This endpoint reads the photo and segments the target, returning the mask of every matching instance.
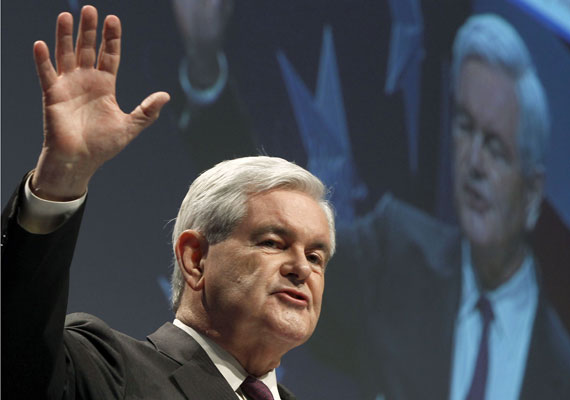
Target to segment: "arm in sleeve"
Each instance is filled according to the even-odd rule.
[[[21,227],[17,220],[25,194],[25,180],[5,208],[2,217],[2,348],[3,379],[2,393],[11,398],[60,398],[65,379],[65,360],[63,348],[63,332],[69,285],[69,270],[84,208],[83,204],[56,230],[47,234],[34,234]]]
[[[213,103],[200,105],[188,101],[187,97],[179,94],[175,96],[174,102],[180,116],[178,124],[179,131],[185,138],[186,147],[197,171],[203,171],[224,160],[259,154],[256,135],[253,129],[251,119],[240,98],[234,82],[230,80]]]
[[[327,268],[325,292],[321,314],[317,330],[309,342],[312,349],[318,357],[357,378],[360,371],[369,365],[367,322],[376,302],[376,297],[386,274],[387,255],[390,226],[390,209],[394,198],[389,193],[380,199],[374,210],[359,218],[351,225],[337,232],[337,251]]]

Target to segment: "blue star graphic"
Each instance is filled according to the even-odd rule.
[[[415,174],[418,169],[418,161],[419,131],[418,124],[420,105],[421,71],[421,64],[424,57],[423,40],[423,22],[419,0],[389,0],[392,19],[389,60],[385,86],[385,93],[389,95],[400,89],[403,93],[408,137],[410,170]]]
[[[341,224],[350,223],[354,218],[354,200],[366,196],[367,191],[365,186],[360,181],[355,169],[349,137],[332,33],[330,26],[325,26],[318,73],[316,94],[314,98],[282,51],[278,51],[277,57],[293,109],[304,147],[308,157],[308,169],[325,182],[332,190],[331,200],[335,206],[337,213],[337,223]]]

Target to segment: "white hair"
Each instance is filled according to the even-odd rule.
[[[527,47],[515,29],[507,22],[497,15],[489,14],[471,16],[458,31],[453,46],[452,75],[452,85],[457,89],[461,67],[466,59],[478,59],[490,65],[500,68],[514,79],[519,108],[519,116],[517,132],[518,145],[522,163],[522,171],[525,176],[529,176],[538,171],[544,171],[546,154],[550,128],[550,121],[547,101],[544,90],[536,72]]]
[[[320,204],[327,218],[331,237],[331,257],[335,248],[335,232],[333,208],[327,199],[328,191],[322,182],[309,172],[293,163],[280,158],[264,156],[253,156],[224,161],[205,171],[192,183],[180,207],[172,235],[173,248],[181,233],[188,229],[196,230],[203,234],[209,244],[216,244],[228,238],[247,212],[247,200],[252,195],[278,188],[303,192],[311,197]],[[180,303],[184,285],[184,280],[174,253],[174,268],[171,281],[172,295],[172,307],[176,311]]]

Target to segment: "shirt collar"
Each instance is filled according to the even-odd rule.
[[[479,289],[477,285],[477,280],[474,273],[471,261],[470,247],[468,241],[464,239],[462,242],[462,263],[461,267],[462,277],[461,299],[458,318],[464,318],[473,311],[480,295]]]
[[[237,392],[241,384],[249,375],[241,365],[232,355],[209,338],[175,318],[173,324],[189,334],[204,350],[222,375],[230,385],[235,392]],[[263,382],[270,390],[276,400],[280,399],[278,390],[276,373],[274,369],[266,374],[256,378]]]
[[[523,311],[529,310],[529,306],[538,294],[538,290],[533,257],[529,251],[518,270],[509,280],[493,290],[485,292],[493,309],[495,324],[500,332],[508,336],[517,334],[516,329],[508,328],[517,326],[517,320]],[[476,304],[482,292],[479,286],[471,260],[470,246],[465,238],[462,243],[462,295],[458,318],[464,318],[472,312],[477,312]]]

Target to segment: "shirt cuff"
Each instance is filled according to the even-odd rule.
[[[24,197],[18,215],[18,222],[20,226],[30,233],[39,234],[47,234],[56,230],[68,220],[81,206],[85,201],[87,193],[77,199],[70,201],[60,202],[45,200],[38,197],[33,193],[29,186],[32,175],[31,173],[25,183],[24,192]]]
[[[179,67],[179,82],[189,102],[196,105],[205,106],[212,104],[219,98],[228,81],[228,65],[226,55],[220,51],[217,54],[217,58],[219,69],[219,76],[215,83],[210,87],[206,89],[198,89],[192,86],[188,78],[187,73],[188,62],[186,58],[183,58]]]

